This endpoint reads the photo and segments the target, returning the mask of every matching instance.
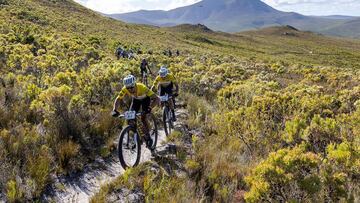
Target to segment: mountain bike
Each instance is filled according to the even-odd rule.
[[[120,134],[118,145],[118,156],[121,164],[124,169],[137,166],[139,164],[141,155],[141,146],[144,141],[145,143],[144,137],[138,129],[142,129],[142,124],[140,117],[145,113],[137,113],[134,111],[126,111],[125,113],[118,116],[120,118],[124,118],[128,124],[123,129]],[[152,113],[148,113],[146,118],[149,124],[149,130],[150,136],[152,140],[152,146],[149,147],[150,150],[155,150],[157,144],[158,136],[158,130],[156,121],[155,117]]]
[[[170,101],[173,100],[173,96],[171,95],[166,94],[162,96],[160,96],[160,100],[162,104],[163,108],[163,123],[165,132],[168,137],[169,133],[170,135],[173,128],[174,130],[174,116],[171,110],[170,105]]]

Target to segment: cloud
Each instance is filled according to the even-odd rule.
[[[288,11],[297,12],[308,15],[332,15],[336,14],[343,15],[351,15],[360,16],[360,0],[261,0],[275,8],[284,11]],[[74,0],[89,8],[100,12],[109,14],[112,13],[121,13],[134,11],[142,9],[151,10],[169,10],[175,8],[192,4],[201,1],[199,0]]]
[[[137,9],[139,8],[135,6],[137,5],[132,4],[131,1],[117,0],[101,0],[103,1],[97,0],[74,0],[77,2],[93,10],[94,10],[105,13],[119,13],[132,11]]]
[[[74,0],[77,2],[91,9],[108,14],[113,13],[121,13],[134,11],[142,9],[151,10],[155,10],[159,9],[164,10],[168,10],[179,7],[183,6],[190,5],[201,0]]]
[[[325,4],[323,3],[330,4],[340,4],[359,3],[359,0],[262,0],[265,2],[269,4],[269,5],[278,6],[290,5],[309,4]]]
[[[170,1],[170,4],[169,4],[167,9],[164,10],[168,10],[179,7],[193,4],[197,2],[199,2],[199,0],[177,0],[175,1]]]
[[[360,16],[360,0],[262,0],[266,3],[280,10],[287,11],[293,11],[308,15],[349,15]]]

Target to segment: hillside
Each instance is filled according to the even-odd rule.
[[[334,26],[327,29],[323,30],[323,33],[330,35],[337,36],[350,36],[356,38],[360,38],[360,18],[355,18],[357,19],[352,19],[346,22],[339,25]]]
[[[291,64],[296,61],[299,63],[315,65],[323,65],[354,68],[360,68],[360,62],[358,61],[360,45],[358,40],[345,39],[329,37],[309,32],[304,32],[297,30],[290,26],[276,27],[272,27],[253,31],[241,32],[234,35],[220,32],[216,32],[210,31],[202,26],[181,25],[176,27],[164,28],[162,30],[175,31],[184,44],[194,45],[194,42],[207,49],[215,50],[213,51],[220,55],[230,55],[247,59],[254,59],[258,61],[272,62],[277,61],[283,61]]]
[[[104,17],[69,0],[0,0],[0,172],[0,202],[62,202],[50,191],[55,190],[61,194],[78,187],[72,184],[80,174],[84,181],[90,182],[92,190],[98,189],[105,180],[94,180],[97,173],[113,179],[111,183],[103,185],[92,198],[92,202],[107,202],[125,200],[134,196],[150,202],[188,201],[223,202],[277,202],[296,201],[301,202],[330,201],[359,202],[360,152],[360,62],[360,41],[356,40],[328,37],[308,32],[302,32],[290,26],[282,26],[232,34],[214,31],[203,25],[182,25],[165,28],[128,24]],[[179,104],[186,109],[176,110],[179,118],[175,131],[164,140],[163,147],[171,144],[177,148],[174,154],[159,154],[136,167],[125,171],[95,171],[113,167],[107,160],[117,160],[116,143],[124,122],[110,117],[113,102],[122,86],[122,78],[131,73],[140,78],[139,65],[142,58],[147,58],[154,74],[161,65],[167,65],[180,84]],[[133,59],[116,59],[114,52],[118,45],[140,51]],[[180,50],[180,55],[171,57],[162,54],[165,49]],[[156,117],[161,121],[161,108],[156,106],[153,110]],[[86,191],[80,195],[92,195],[95,191]]]
[[[196,24],[200,23],[205,25],[212,29],[227,32],[236,32],[273,26],[291,25],[300,29],[321,32],[329,27],[333,25],[341,24],[349,19],[337,17],[327,18],[301,15],[296,13],[279,11],[271,7],[259,0],[227,0],[223,1],[211,0],[204,0],[192,5],[174,9],[169,11],[148,11],[144,10],[122,14],[113,14],[108,16],[127,22],[141,24],[146,24],[162,26],[172,26],[185,23],[190,24]]]
[[[350,16],[336,15],[332,15],[328,16],[315,16],[318,17],[330,19],[340,19],[349,20],[353,20],[357,18],[358,17]]]

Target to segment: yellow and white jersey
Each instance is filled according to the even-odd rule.
[[[171,83],[175,83],[176,81],[176,80],[172,73],[169,73],[166,77],[162,78],[164,77],[157,76],[153,84],[153,88],[154,87],[158,88],[160,86],[165,87],[171,84]]]
[[[126,96],[129,96],[135,99],[141,100],[142,99],[146,98],[147,96],[150,97],[154,95],[155,93],[143,84],[141,83],[136,83],[135,87],[136,89],[136,90],[133,94],[129,92],[127,88],[125,87],[123,87],[118,96],[118,99],[122,99]]]

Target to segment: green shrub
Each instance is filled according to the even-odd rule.
[[[23,199],[23,193],[20,189],[16,181],[14,180],[10,180],[7,184],[7,197],[10,203],[11,202],[15,202],[22,201]]]
[[[249,185],[250,189],[245,195],[245,200],[248,202],[271,201],[297,201],[301,202],[306,201],[316,201],[316,195],[321,189],[321,180],[317,170],[321,160],[317,155],[309,152],[305,152],[304,148],[298,147],[293,149],[283,149],[273,153],[271,153],[267,159],[259,164],[246,179],[247,184]]]

